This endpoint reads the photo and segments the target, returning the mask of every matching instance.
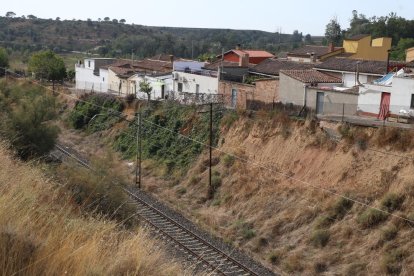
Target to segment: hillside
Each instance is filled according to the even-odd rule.
[[[0,249],[0,275],[7,275],[145,275],[184,275],[178,265],[168,261],[160,250],[155,248],[155,244],[146,233],[138,229],[137,231],[123,230],[116,222],[93,217],[80,211],[74,200],[60,184],[46,176],[40,169],[12,158],[4,143],[0,142]]]
[[[188,28],[156,27],[125,24],[109,21],[93,21],[67,20],[63,21],[48,19],[29,19],[0,17],[0,45],[24,52],[38,50],[45,48],[53,49],[57,52],[74,51],[89,51],[105,56],[126,56],[130,57],[132,52],[139,58],[152,56],[156,54],[165,53],[187,58],[195,57],[207,53],[219,54],[221,51],[233,48],[240,43],[246,48],[266,49],[272,52],[277,52],[283,49],[289,49],[296,43],[301,43],[301,35],[294,36],[287,34],[281,35],[262,31],[246,30],[214,29]]]
[[[330,140],[313,121],[299,121],[290,119],[280,112],[251,114],[231,112],[221,117],[214,118],[217,148],[213,153],[213,168],[212,189],[208,187],[208,153],[193,140],[207,143],[208,123],[204,114],[193,108],[182,108],[181,113],[177,113],[177,106],[161,105],[146,113],[143,129],[144,189],[153,193],[203,227],[221,237],[226,241],[246,250],[267,265],[272,266],[275,272],[299,275],[321,274],[326,275],[409,275],[414,268],[412,229],[414,222],[413,162],[414,144],[413,133],[394,129],[349,128],[331,124],[332,129],[340,128],[343,138],[338,144]],[[75,140],[76,132],[67,137],[72,141],[76,141],[77,146],[92,154],[97,151],[89,147],[97,138],[101,148],[105,144],[118,150],[126,157],[134,157],[134,128],[121,122],[111,127],[102,121],[92,123],[85,131],[92,134]],[[133,109],[126,109],[127,114],[133,114]],[[86,112],[83,106],[77,112]]]
[[[203,225],[230,242],[247,250],[279,272],[308,275],[320,273],[346,275],[372,275],[393,274],[410,275],[414,268],[412,225],[403,218],[413,218],[414,211],[413,188],[414,178],[412,157],[412,151],[402,153],[391,146],[377,147],[375,141],[380,134],[371,131],[373,150],[386,150],[386,154],[368,150],[363,150],[345,141],[336,146],[317,129],[314,134],[312,128],[301,123],[282,123],[266,118],[254,122],[247,118],[241,118],[234,122],[232,127],[220,137],[221,145],[214,155],[218,163],[214,168],[221,182],[213,200],[206,200],[207,171],[202,167],[207,155],[195,162],[184,181],[173,187],[166,187],[158,182],[148,183],[147,188],[180,209]],[[337,195],[342,195],[388,212],[382,213]]]

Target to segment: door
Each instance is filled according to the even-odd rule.
[[[164,99],[165,97],[165,85],[162,85],[161,88],[161,98]]]
[[[383,92],[381,95],[381,99],[380,110],[378,115],[378,119],[383,120],[385,120],[388,116],[389,115],[390,101],[391,94],[389,93]]]
[[[236,89],[232,89],[231,94],[231,107],[235,108],[237,103],[237,91]]]
[[[323,114],[324,110],[324,92],[317,92],[316,110],[316,113],[319,114]]]

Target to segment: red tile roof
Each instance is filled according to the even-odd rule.
[[[262,50],[243,50],[233,49],[224,53],[224,55],[229,54],[227,53],[233,52],[240,56],[241,56],[244,54],[248,54],[249,56],[249,58],[259,58],[257,57],[264,58],[273,58],[274,56],[274,55],[266,51]],[[218,55],[217,58],[221,58],[221,55]]]
[[[334,77],[320,72],[315,70],[309,69],[311,70],[281,70],[280,73],[281,73],[299,81],[305,83],[342,83],[342,79]]]

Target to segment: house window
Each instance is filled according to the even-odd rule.
[[[91,66],[91,61],[89,59],[88,64],[89,69]]]
[[[410,108],[413,109],[414,109],[414,94],[412,94],[411,97],[411,103]]]
[[[178,83],[178,92],[183,92],[183,83]]]

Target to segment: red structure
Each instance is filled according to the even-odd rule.
[[[242,58],[244,57],[248,57],[248,63],[254,64],[258,64],[265,60],[269,58],[273,58],[275,56],[270,53],[266,51],[258,50],[246,50],[234,49],[224,53],[224,58],[222,58],[226,61],[233,62],[239,62],[241,67],[242,65]],[[223,57],[220,55],[216,57],[220,59]],[[243,64],[244,66],[244,61]]]

